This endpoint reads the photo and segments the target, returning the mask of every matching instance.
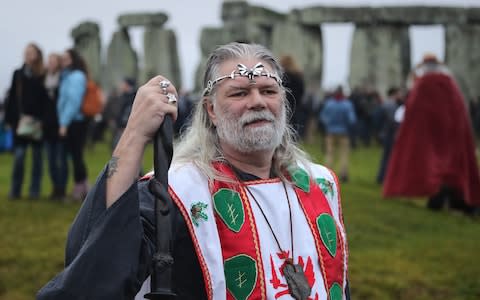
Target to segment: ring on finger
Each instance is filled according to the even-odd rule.
[[[175,104],[177,103],[177,99],[175,95],[171,93],[167,93],[169,94],[166,94],[168,101],[169,104]]]
[[[171,83],[167,80],[161,80],[159,84],[162,90],[163,94],[167,95],[167,89],[170,85]]]

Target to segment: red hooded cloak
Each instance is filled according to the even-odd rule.
[[[417,79],[406,102],[405,117],[399,129],[387,170],[383,191],[384,197],[398,196],[417,197],[434,196],[444,184],[461,192],[465,203],[471,206],[480,206],[480,182],[479,171],[475,154],[475,145],[471,126],[464,101],[460,91],[455,82],[450,76],[440,73],[429,73]]]

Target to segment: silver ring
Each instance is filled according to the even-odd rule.
[[[168,99],[168,103],[171,104],[175,104],[177,103],[177,99],[175,95],[171,93],[170,93],[166,94],[166,95]]]
[[[162,90],[163,94],[167,95],[167,89],[170,85],[171,83],[167,80],[161,80],[159,84]]]

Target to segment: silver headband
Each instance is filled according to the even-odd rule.
[[[224,79],[229,78],[234,79],[239,76],[242,77],[247,77],[251,81],[253,81],[255,76],[259,77],[262,76],[275,79],[276,82],[280,85],[282,84],[282,80],[278,75],[264,70],[264,65],[259,62],[252,69],[248,69],[245,65],[241,64],[237,64],[237,69],[232,71],[229,75],[220,76],[214,80],[209,80],[205,89],[204,88],[203,96],[208,96],[212,92],[214,85],[223,80]]]

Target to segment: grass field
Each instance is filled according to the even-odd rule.
[[[432,299],[467,300],[480,299],[480,265],[478,256],[480,248],[480,220],[449,211],[434,213],[425,209],[425,201],[400,199],[396,201],[381,199],[381,189],[374,181],[381,149],[373,147],[356,149],[352,154],[350,181],[342,186],[343,206],[350,248],[349,271],[352,299]],[[0,154],[0,299],[17,300],[32,299],[39,288],[62,269],[65,239],[69,227],[79,207],[78,203],[58,203],[47,200],[50,188],[48,175],[43,178],[43,198],[38,201],[21,200],[13,202],[6,199],[10,180],[12,157],[7,154]],[[87,157],[89,178],[92,183],[110,155],[106,144],[97,144],[94,150],[87,150]],[[321,161],[321,146],[318,142],[304,146],[316,161]],[[151,166],[151,148],[145,156],[145,166]],[[28,175],[24,190],[25,195],[28,187]]]

